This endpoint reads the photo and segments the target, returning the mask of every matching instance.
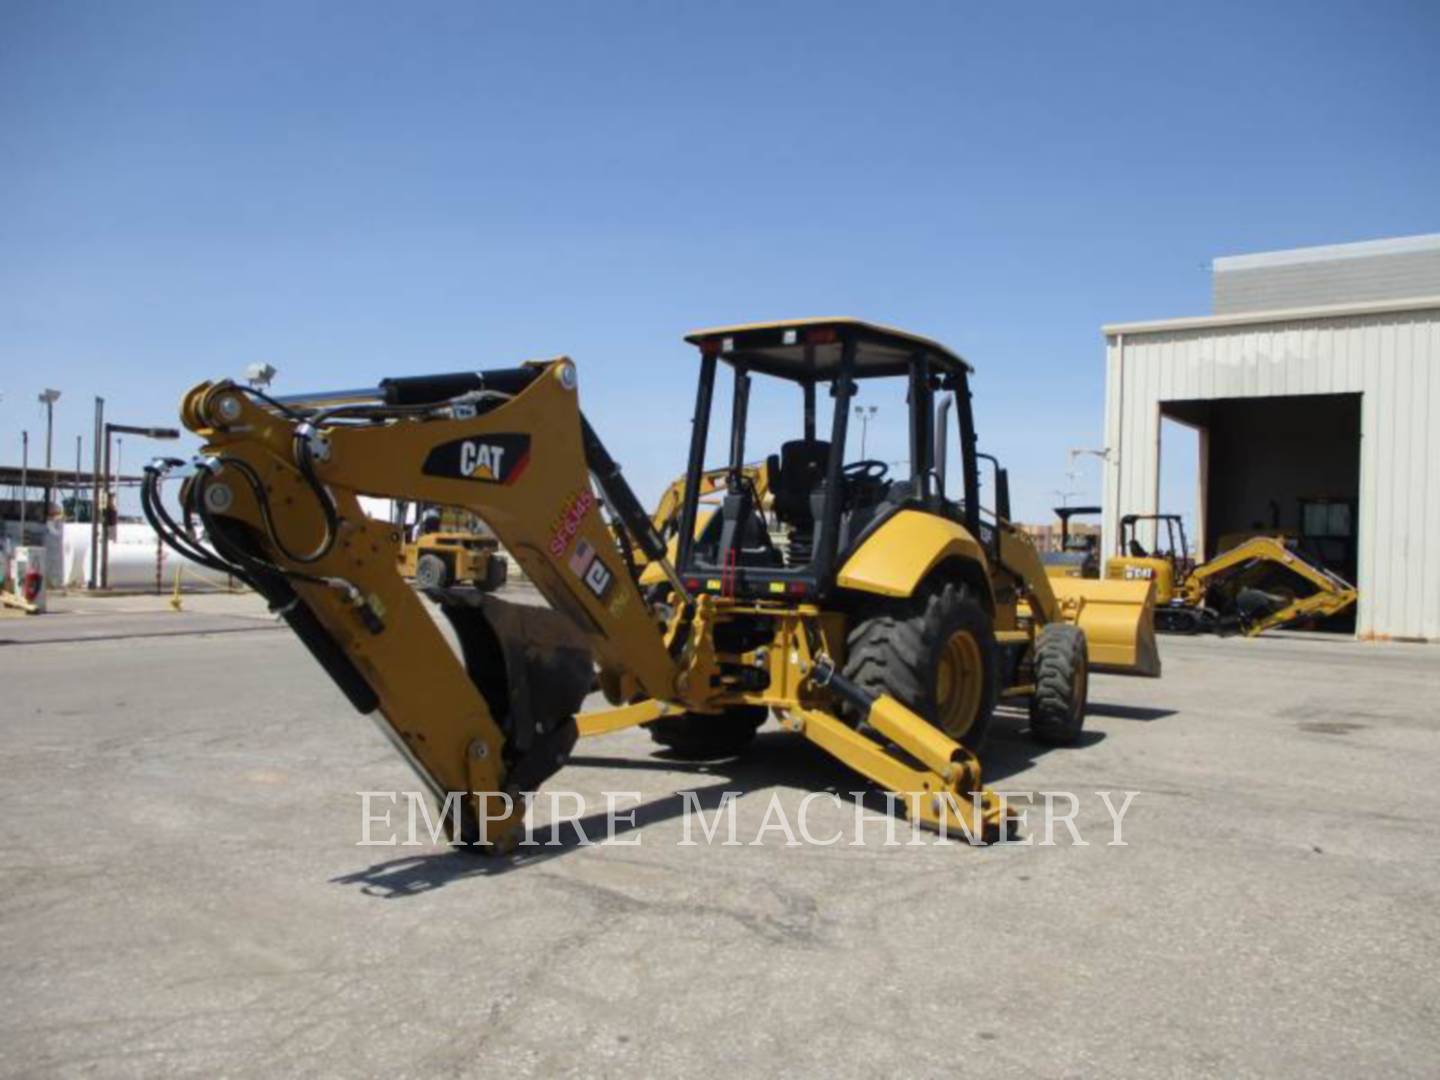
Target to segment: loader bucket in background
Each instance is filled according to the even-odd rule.
[[[574,716],[595,683],[595,667],[588,641],[568,618],[548,608],[506,601],[471,589],[429,589],[425,595],[438,602],[456,632],[468,674],[479,689],[506,738],[507,786],[530,791],[563,764],[578,737]]]
[[[1161,666],[1154,628],[1154,586],[1152,582],[1054,577],[1048,580],[1066,621],[1077,623],[1085,633],[1091,670],[1150,677],[1160,676]]]

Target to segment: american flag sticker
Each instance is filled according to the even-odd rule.
[[[595,556],[595,549],[586,539],[581,538],[576,541],[575,548],[569,560],[569,567],[576,576],[583,579]]]

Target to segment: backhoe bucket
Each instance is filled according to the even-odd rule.
[[[456,631],[467,671],[505,735],[506,785],[516,790],[532,790],[564,763],[578,736],[574,718],[595,682],[594,662],[587,640],[568,618],[546,607],[513,603],[470,589],[430,589],[425,593],[439,603]]]
[[[1161,665],[1155,635],[1153,582],[1053,577],[1048,580],[1066,621],[1078,624],[1085,634],[1091,670],[1150,677],[1160,676]]]

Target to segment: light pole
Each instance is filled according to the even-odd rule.
[[[866,445],[868,430],[868,423],[875,417],[879,407],[874,405],[866,406],[856,405],[854,411],[856,416],[861,422],[861,442],[860,455],[861,459],[866,459]]]
[[[28,492],[28,430],[22,430],[22,455],[20,487],[19,543],[22,547],[26,545],[25,531],[27,514]]]
[[[117,433],[135,435],[148,438],[170,440],[177,439],[181,436],[177,429],[170,428],[133,426],[106,422],[103,426],[104,460],[105,513],[106,523],[100,534],[101,547],[99,575],[101,588],[108,588],[108,550],[109,536],[108,519],[115,506],[110,493],[111,467],[111,436]],[[116,515],[118,522],[118,509]]]
[[[61,391],[47,387],[38,397],[38,401],[46,407],[46,426],[45,467],[48,473],[44,489],[44,512],[48,520],[52,495],[53,479],[52,449],[53,439],[53,404],[61,397]]]
[[[1069,458],[1072,482],[1079,477],[1076,467],[1076,460],[1082,456],[1092,456],[1097,458],[1105,465],[1112,464],[1111,448],[1107,447],[1097,449],[1096,448],[1072,448],[1069,452]],[[1102,519],[1102,529],[1104,522],[1110,520],[1109,515],[1119,513],[1118,508],[1109,506],[1107,491],[1110,478],[1102,467],[1101,503],[1105,505],[1104,517]]]
[[[80,502],[81,488],[82,448],[82,436],[77,434],[76,441],[75,473],[71,516],[78,518]]]
[[[99,586],[100,506],[101,447],[104,428],[104,398],[97,396],[95,400],[95,413],[92,440],[91,520],[90,567],[88,587],[93,590]]]
[[[1081,448],[1072,448],[1069,453],[1070,472],[1066,474],[1073,481],[1078,478],[1079,474],[1075,467],[1077,458],[1081,456],[1093,456],[1108,464],[1111,460],[1109,447],[1101,449]]]

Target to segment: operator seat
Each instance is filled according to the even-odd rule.
[[[828,467],[830,442],[813,439],[800,439],[784,443],[778,456],[772,455],[768,462],[772,497],[772,508],[778,521],[789,529],[788,562],[791,566],[806,566],[813,556],[816,528],[816,514]]]
[[[824,482],[830,453],[830,443],[826,441],[801,439],[783,443],[778,458],[772,458],[770,472],[774,511],[782,523],[795,527],[806,527],[814,523],[812,496]]]

